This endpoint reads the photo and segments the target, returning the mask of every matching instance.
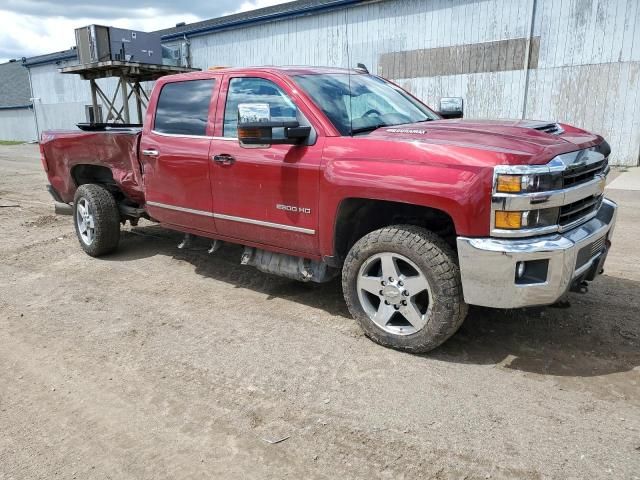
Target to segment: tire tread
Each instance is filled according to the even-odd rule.
[[[98,257],[112,252],[118,247],[120,236],[120,213],[115,199],[111,193],[102,185],[94,184],[82,184],[76,191],[74,198],[74,205],[76,205],[79,199],[83,197],[89,200],[93,208],[95,228],[95,238],[91,245],[87,245],[81,240],[77,224],[75,206],[73,218],[76,231],[80,245],[87,254],[94,257]]]

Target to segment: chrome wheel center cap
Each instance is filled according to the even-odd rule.
[[[392,285],[386,285],[382,291],[382,295],[389,303],[394,304],[399,303],[402,296],[402,292],[398,286]]]

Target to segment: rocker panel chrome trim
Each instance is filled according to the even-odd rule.
[[[156,207],[177,211],[187,213],[209,217],[213,217],[215,215],[211,212],[210,212],[183,207],[172,205],[151,201],[147,201],[145,205]]]
[[[209,217],[218,219],[238,222],[278,229],[311,235],[315,235],[316,231],[312,229],[264,221],[244,217],[240,217],[217,213],[199,210],[156,202],[150,201],[145,203],[150,206],[172,210],[187,213]]]
[[[315,230],[306,228],[293,226],[258,220],[242,217],[240,217],[223,214],[214,213],[213,216],[214,218],[219,219],[262,226],[274,228],[301,233],[312,235],[315,234]]]

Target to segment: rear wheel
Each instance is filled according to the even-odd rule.
[[[342,278],[344,295],[349,309],[368,337],[385,346],[412,352],[426,352],[440,345],[456,332],[466,317],[467,306],[463,301],[459,270],[454,253],[444,241],[433,233],[418,227],[403,225],[380,229],[365,236],[352,247],[345,261]]]
[[[100,185],[94,184],[84,184],[77,189],[74,199],[74,223],[76,232],[80,245],[87,254],[97,257],[114,251],[118,246],[120,234],[120,217],[118,207],[114,197],[107,189]]]

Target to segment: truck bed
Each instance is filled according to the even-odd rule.
[[[47,131],[43,133],[40,145],[43,163],[48,173],[51,185],[63,203],[72,203],[77,185],[75,179],[88,170],[95,172],[101,169],[80,167],[83,166],[108,167],[112,173],[113,181],[128,198],[139,204],[144,203],[144,198],[141,168],[138,158],[138,146],[141,133],[139,129],[128,129],[124,130],[111,130],[94,132],[72,131]]]

